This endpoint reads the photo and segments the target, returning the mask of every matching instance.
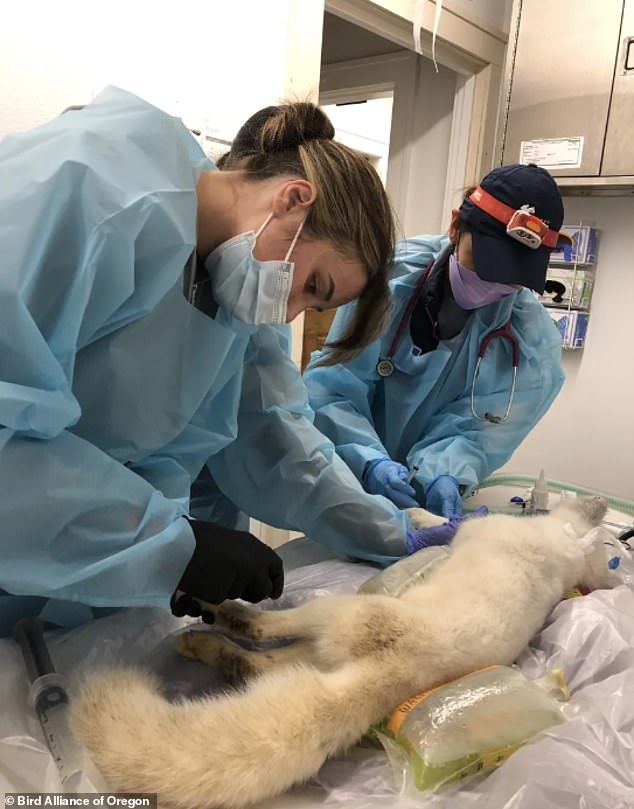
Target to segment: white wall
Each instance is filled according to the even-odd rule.
[[[222,130],[234,133],[245,118],[262,106],[275,103],[291,89],[300,94],[317,93],[323,0],[276,0],[270,4],[254,0],[182,0],[174,5],[141,0],[110,0],[106,5],[89,0],[36,0],[32,2],[4,4],[0,29],[0,134],[34,126],[60,113],[66,105],[86,103],[107,83],[116,84],[181,117],[192,127],[202,128],[206,119],[217,121]],[[287,72],[289,52],[296,46],[302,46],[304,61],[313,74],[308,86],[300,80],[295,88]],[[301,77],[301,70],[294,70],[294,77]],[[298,14],[305,24],[296,25]]]
[[[543,420],[527,438],[502,471],[536,475],[543,466],[547,477],[589,486],[617,496],[634,499],[634,323],[631,306],[634,301],[634,272],[632,262],[634,254],[634,200],[630,198],[565,198],[566,222],[588,221],[602,230],[596,273],[596,278],[585,347],[579,351],[564,352],[564,367],[567,379],[563,390]]]

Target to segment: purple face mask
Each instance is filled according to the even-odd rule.
[[[449,280],[454,299],[462,309],[475,309],[500,300],[516,291],[514,286],[500,283],[483,281],[475,272],[466,268],[458,262],[454,252],[449,256]]]

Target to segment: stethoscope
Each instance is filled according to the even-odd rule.
[[[488,333],[481,342],[476,365],[473,376],[470,394],[470,403],[472,415],[477,419],[483,421],[488,421],[495,424],[501,424],[509,418],[514,396],[516,385],[517,369],[519,362],[519,345],[516,337],[512,334],[509,319],[503,326]],[[501,338],[509,341],[512,349],[512,364],[513,372],[511,388],[507,406],[503,417],[497,416],[488,412],[481,416],[476,413],[474,400],[475,394],[475,385],[479,372],[481,363],[487,348],[493,338]]]
[[[509,417],[513,402],[516,386],[517,370],[519,363],[519,346],[517,338],[512,334],[509,319],[505,324],[485,335],[480,344],[470,390],[470,405],[472,415],[478,420],[498,424],[505,422]],[[512,364],[513,374],[510,394],[504,416],[497,416],[488,412],[481,416],[475,411],[475,386],[482,360],[491,341],[496,338],[500,338],[510,342],[512,350]],[[411,295],[406,308],[399,322],[394,336],[385,356],[381,357],[377,363],[376,370],[379,376],[386,378],[391,377],[395,370],[394,357],[399,346],[405,329],[408,324],[423,287],[436,260],[432,259],[419,279]]]
[[[393,339],[388,349],[387,355],[379,359],[376,366],[376,370],[379,376],[386,378],[391,376],[394,372],[395,368],[393,358],[400,344],[405,328],[409,322],[419,296],[436,260],[432,259],[419,279],[411,295],[406,308],[400,320]]]

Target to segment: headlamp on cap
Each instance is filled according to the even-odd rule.
[[[507,235],[531,249],[535,250],[543,246],[554,249],[562,237],[560,233],[549,228],[547,224],[535,214],[535,209],[529,205],[523,205],[520,209],[515,210],[494,197],[480,186],[469,197],[471,202],[486,213],[506,226]]]
[[[544,237],[548,234],[549,229],[545,222],[535,215],[535,209],[527,205],[525,205],[513,213],[507,225],[506,230],[508,235],[531,249],[537,249],[542,245]]]

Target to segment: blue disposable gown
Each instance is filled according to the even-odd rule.
[[[288,355],[289,327],[249,327],[219,309],[213,320],[190,305],[183,295],[183,271],[196,244],[196,183],[201,170],[214,168],[181,122],[124,91],[109,88],[81,112],[70,112],[30,132],[6,137],[0,145],[0,556],[0,633],[22,614],[42,611],[43,616],[69,626],[91,616],[89,607],[166,606],[194,549],[193,533],[183,515],[188,514],[190,489],[206,462],[219,484],[240,508],[261,520],[300,530],[344,553],[387,560],[403,554],[407,519],[386,500],[365,495],[330,443],[314,429],[303,381]],[[205,504],[204,486],[196,503],[207,519],[214,519],[213,497]]]
[[[441,236],[410,239],[398,245],[391,288],[393,300],[391,324],[383,338],[373,343],[349,364],[309,368],[304,376],[318,427],[335,443],[337,451],[360,480],[367,462],[385,455],[409,467],[420,466],[415,480],[418,497],[424,502],[424,487],[439,474],[451,474],[469,490],[503,465],[547,410],[563,384],[560,337],[545,309],[526,288],[499,301],[473,311],[462,331],[452,339],[440,342],[435,351],[417,355],[407,326],[394,356],[395,373],[382,379],[376,371],[377,363],[386,353],[417,282],[430,261],[437,258],[449,241]],[[471,414],[470,391],[480,344],[486,334],[509,321],[520,348],[517,386],[509,420],[499,424],[478,420]],[[506,410],[512,378],[511,346],[507,340],[493,339],[487,349],[475,387],[475,409],[479,416],[488,411],[502,416]],[[338,311],[328,338],[331,342],[340,335],[355,304],[349,304]]]

